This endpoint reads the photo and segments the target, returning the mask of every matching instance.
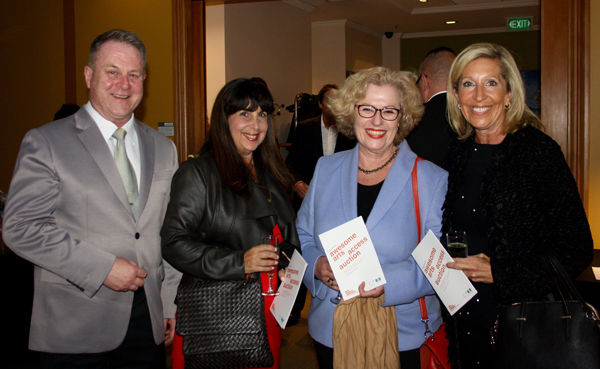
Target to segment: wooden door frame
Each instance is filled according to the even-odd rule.
[[[541,0],[541,83],[542,121],[546,127],[546,132],[560,144],[577,183],[586,210],[588,209],[589,173],[589,126],[590,42],[590,0]]]
[[[199,0],[172,0],[174,91],[175,131],[175,141],[180,162],[184,161],[198,153],[201,148],[205,138],[207,130],[206,99],[205,23],[205,1]]]

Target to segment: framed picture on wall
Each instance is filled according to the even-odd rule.
[[[541,93],[540,70],[527,70],[525,71],[521,71],[521,75],[523,79],[525,87],[526,99],[526,103],[529,108],[539,117],[541,113]]]

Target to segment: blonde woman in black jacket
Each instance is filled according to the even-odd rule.
[[[575,181],[558,144],[542,132],[542,122],[526,107],[523,83],[515,62],[509,52],[501,46],[485,43],[471,45],[461,52],[452,65],[448,88],[448,110],[451,124],[460,137],[449,149],[444,166],[449,172],[449,186],[444,206],[442,234],[457,230],[467,232],[469,256],[447,265],[452,268],[463,270],[478,291],[477,295],[457,313],[446,320],[450,342],[449,353],[453,368],[487,368],[491,357],[490,330],[495,321],[500,305],[521,301],[525,298],[542,298],[551,292],[552,282],[543,263],[542,256],[549,253],[555,255],[572,278],[577,277],[593,259],[593,243],[588,223]]]

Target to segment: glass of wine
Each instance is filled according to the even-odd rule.
[[[272,280],[273,276],[277,273],[278,269],[278,264],[270,271],[266,273],[269,279],[269,283],[268,290],[262,293],[264,297],[265,296],[275,296],[279,295],[279,292],[274,290],[272,286]],[[268,244],[277,247],[277,252],[279,255],[279,241],[278,237],[270,235],[263,237],[263,244]],[[276,261],[279,262],[278,258]],[[274,259],[269,259],[272,260]]]
[[[467,241],[467,237],[466,232],[462,231],[452,231],[447,234],[447,244],[449,253],[452,258],[466,258],[468,255]]]

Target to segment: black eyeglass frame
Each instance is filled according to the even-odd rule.
[[[388,121],[392,121],[396,120],[400,116],[401,110],[396,108],[385,107],[380,109],[368,104],[356,104],[355,106],[357,109],[359,116],[360,116],[364,118],[371,118],[373,117],[379,112],[382,119]],[[360,108],[365,106],[368,106],[374,110],[374,113],[370,116],[364,116],[361,112]],[[392,119],[388,119],[383,116],[383,111],[385,110],[392,110],[396,112],[396,116]]]
[[[421,73],[416,81],[417,86],[418,84],[422,78],[422,76],[425,76],[427,79],[428,77],[425,73]]]

